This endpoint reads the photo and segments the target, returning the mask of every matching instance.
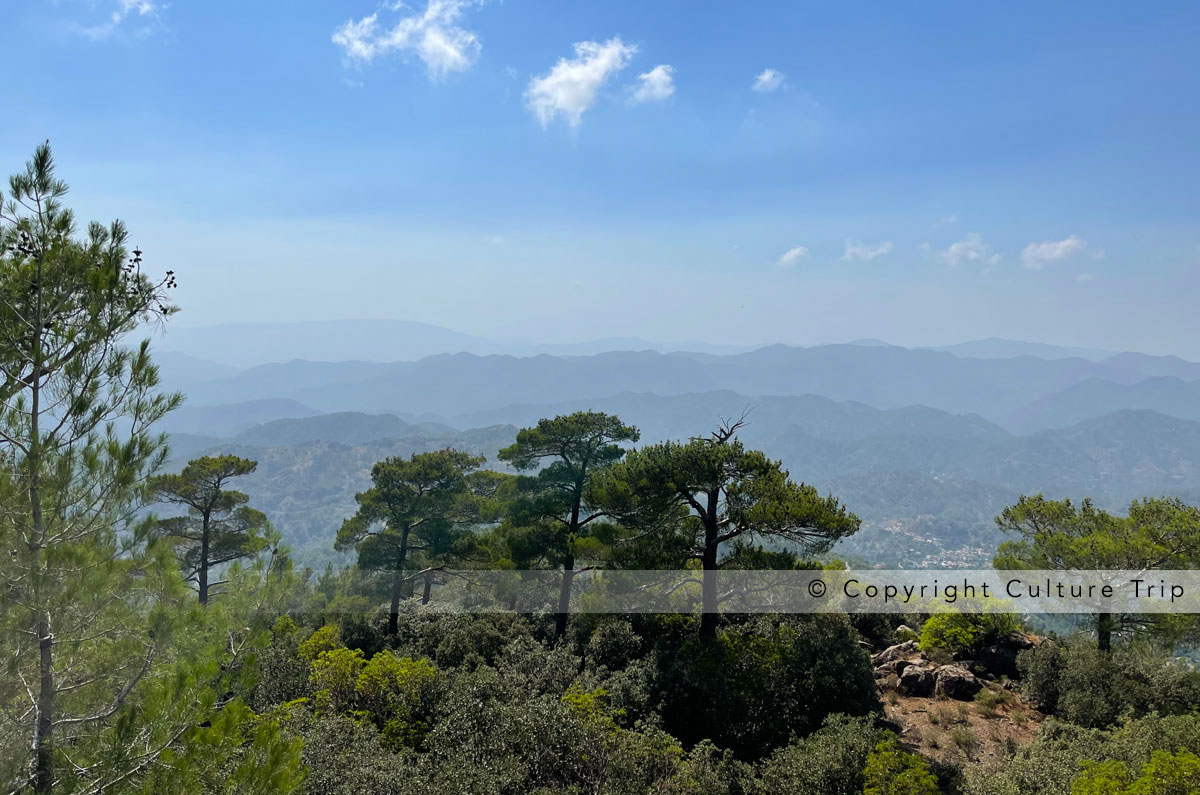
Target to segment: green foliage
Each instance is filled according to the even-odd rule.
[[[316,630],[305,640],[297,645],[297,654],[300,659],[312,663],[324,652],[344,647],[341,641],[339,626],[328,624]]]
[[[164,753],[160,764],[154,767],[141,786],[141,791],[149,795],[166,792],[228,793],[232,795],[270,795],[295,792],[301,787],[304,778],[301,763],[302,742],[298,739],[284,739],[278,719],[258,716],[235,700],[224,707],[210,723],[190,731],[180,746],[169,749]]]
[[[738,539],[782,539],[797,545],[806,555],[826,550],[833,542],[856,531],[860,522],[831,496],[821,497],[813,486],[793,482],[780,464],[758,451],[748,450],[735,437],[718,435],[713,440],[697,439],[687,443],[668,442],[634,450],[593,486],[593,498],[633,528],[661,528],[657,537],[649,540],[645,552],[652,560],[663,552],[669,557],[654,561],[657,567],[680,568],[686,560],[710,553],[715,566],[717,545]],[[709,526],[722,528],[714,538],[705,533]],[[670,521],[693,515],[701,521]]]
[[[415,660],[409,657],[399,658],[388,652],[381,652],[373,656],[362,669],[355,684],[358,708],[369,713],[379,729],[384,742],[391,746],[417,746],[428,730],[427,718],[431,700],[431,692],[437,678],[437,670],[427,659]]]
[[[1153,753],[1138,775],[1131,770],[1127,764],[1117,761],[1083,762],[1084,772],[1072,785],[1071,795],[1194,795],[1200,791],[1200,757],[1186,751],[1174,754],[1159,750]]]
[[[1048,641],[1036,648],[1024,651],[1018,656],[1018,666],[1022,673],[1025,695],[1042,711],[1086,727],[1110,726],[1123,716],[1137,717],[1153,712],[1169,715],[1190,712],[1200,703],[1200,675],[1185,663],[1173,660],[1160,650],[1137,643],[1106,654],[1094,645],[1080,640],[1070,644]]]
[[[929,652],[940,649],[948,651],[955,657],[967,657],[1013,632],[1021,630],[1020,620],[1013,614],[996,612],[980,613],[965,613],[952,610],[945,610],[931,615],[922,626],[919,646],[922,651]]]
[[[130,521],[145,504],[144,482],[158,472],[167,456],[166,440],[153,425],[181,402],[180,395],[162,393],[147,341],[130,345],[130,335],[175,313],[167,294],[175,282],[171,273],[154,282],[145,274],[140,251],[127,252],[124,224],[90,224],[82,235],[63,201],[68,186],[55,176],[49,145],[42,145],[22,173],[13,176],[0,205],[0,527],[0,672],[0,781],[19,790],[73,792],[139,788],[194,727],[237,711],[224,695],[240,686],[260,633],[255,610],[273,608],[271,591],[288,577],[271,575],[261,561],[229,572],[243,593],[210,615],[197,615],[170,550],[156,542],[147,524]],[[234,754],[237,742],[219,745]]]
[[[776,793],[793,793],[797,795],[858,795],[863,792],[865,767],[880,734],[869,717],[850,718],[844,715],[831,715],[817,732],[779,748],[760,762],[757,778],[747,790],[754,795],[772,795]]]
[[[1085,766],[1092,767],[1099,763],[1117,763],[1096,768],[1096,774],[1140,776],[1156,752],[1200,754],[1200,715],[1165,716],[1152,715],[1123,723],[1110,730],[1088,729],[1051,719],[1044,724],[1031,744],[1019,750],[999,769],[970,768],[967,772],[967,795],[1059,795],[1072,792],[1073,782],[1081,778],[1086,782]],[[1134,791],[1158,792],[1152,788]]]
[[[930,771],[927,761],[922,757],[901,748],[895,735],[887,731],[868,756],[864,772],[864,795],[938,795],[939,789],[936,778]]]
[[[688,745],[706,738],[734,751],[740,758],[754,759],[787,742],[793,734],[804,735],[817,730],[827,715],[840,712],[860,716],[880,709],[869,658],[858,644],[856,635],[842,616],[757,617],[743,624],[723,627],[712,643],[693,636],[694,622],[663,621],[659,623],[657,663],[664,727]],[[682,628],[687,633],[681,636],[675,630]]]
[[[319,710],[330,712],[343,712],[355,704],[359,677],[366,664],[360,649],[337,648],[321,652],[312,664],[310,682],[315,690],[316,702]]]

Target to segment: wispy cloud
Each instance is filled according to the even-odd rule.
[[[369,64],[376,58],[396,52],[417,55],[426,67],[430,80],[437,82],[452,72],[461,72],[470,68],[478,58],[481,48],[477,35],[459,25],[466,9],[479,4],[479,0],[428,0],[425,11],[401,17],[390,27],[381,26],[378,12],[358,20],[350,19],[333,32],[332,41],[341,48],[347,60],[358,65]],[[394,12],[404,9],[403,3],[393,3],[386,10]]]
[[[126,19],[131,17],[135,18],[142,17],[146,22],[156,18],[162,9],[162,5],[155,0],[117,0],[108,21],[100,25],[80,28],[80,32],[89,38],[98,39],[106,38],[118,30]]]
[[[1081,283],[1091,282],[1094,278],[1094,274],[1086,272],[1077,274],[1076,280]]]
[[[978,233],[969,232],[964,239],[952,244],[944,251],[938,252],[941,259],[952,266],[956,266],[966,263],[976,263],[995,264],[1001,259],[1000,255],[994,252]]]
[[[778,260],[776,264],[780,267],[793,267],[808,254],[808,249],[802,245],[796,245],[784,253]]]
[[[633,45],[627,45],[615,37],[605,42],[585,41],[574,44],[575,58],[562,58],[544,75],[533,78],[527,86],[525,94],[527,106],[544,128],[560,114],[572,128],[577,128],[581,122],[583,113],[594,104],[599,89],[613,76],[625,68],[638,49]]]
[[[940,218],[935,224],[935,226],[951,226],[957,224],[959,218],[954,214],[949,214]]]
[[[631,88],[630,104],[635,105],[650,102],[658,102],[666,100],[674,93],[674,69],[671,65],[661,64],[648,71],[639,75],[637,84]]]
[[[862,244],[846,240],[842,259],[846,261],[868,261],[889,253],[893,247],[893,242],[885,241],[875,244]]]
[[[1071,235],[1062,241],[1048,241],[1037,243],[1031,243],[1022,251],[1021,262],[1025,267],[1035,270],[1041,270],[1049,263],[1066,259],[1086,249],[1088,245],[1087,241],[1076,235]]]
[[[767,68],[757,75],[751,87],[753,91],[764,93],[772,92],[781,87],[785,79],[785,75],[777,70],[772,68]]]

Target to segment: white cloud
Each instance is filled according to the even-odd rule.
[[[856,260],[868,261],[888,253],[892,250],[894,244],[890,241],[884,241],[874,245],[857,243],[847,240],[845,244],[845,249],[842,259],[847,261]]]
[[[808,249],[802,245],[796,245],[784,253],[778,260],[776,264],[780,267],[791,267],[795,265],[808,254]]]
[[[940,257],[948,264],[955,266],[965,263],[977,262],[981,263],[994,264],[1000,260],[1000,255],[993,252],[990,246],[984,242],[978,233],[969,232],[963,240],[951,244],[945,251],[939,252]]]
[[[754,92],[767,93],[777,90],[783,83],[785,78],[784,74],[772,68],[765,68],[756,78],[751,88]]]
[[[117,30],[125,19],[131,16],[137,17],[152,18],[157,16],[162,7],[156,0],[117,0],[108,22],[97,26],[81,28],[81,32],[89,38],[98,39],[106,38]]]
[[[575,59],[562,58],[544,75],[532,78],[525,91],[526,105],[544,127],[561,114],[573,128],[579,126],[584,112],[594,104],[598,90],[614,75],[626,67],[637,49],[635,45],[624,45],[618,37],[603,43],[587,41],[574,44]]]
[[[649,102],[664,101],[674,93],[674,67],[662,63],[648,72],[639,75],[637,84],[632,89],[630,104],[634,105]]]
[[[430,79],[435,82],[444,78],[450,73],[468,70],[478,58],[481,48],[477,34],[458,26],[465,9],[478,4],[478,0],[428,0],[424,12],[402,17],[392,26],[386,29],[380,25],[378,12],[357,21],[350,19],[333,32],[332,41],[342,49],[347,60],[359,64],[370,64],[375,58],[395,52],[415,54],[426,66]],[[392,12],[404,8],[401,2],[388,7]]]
[[[948,226],[955,225],[958,221],[957,215],[953,214],[942,216],[934,226]]]
[[[1084,250],[1088,244],[1085,240],[1076,235],[1071,235],[1063,241],[1049,241],[1038,243],[1031,243],[1022,251],[1021,258],[1022,263],[1025,267],[1035,270],[1041,270],[1048,263],[1065,259]]]

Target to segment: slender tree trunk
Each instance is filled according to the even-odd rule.
[[[35,792],[52,793],[54,781],[53,756],[53,720],[56,703],[56,693],[53,665],[53,639],[51,613],[41,602],[49,599],[49,595],[40,592],[43,587],[53,587],[53,583],[44,583],[42,576],[42,552],[47,540],[40,493],[41,440],[40,435],[40,390],[42,374],[42,330],[45,324],[41,293],[39,288],[36,314],[31,374],[30,433],[28,462],[33,544],[32,555],[35,590],[35,629],[39,647],[39,684],[36,721],[33,744],[35,767],[33,786]],[[39,286],[43,284],[42,259],[39,255],[37,282]]]
[[[583,491],[586,478],[586,465],[575,481],[574,496],[568,530],[566,557],[563,564],[558,603],[556,615],[555,634],[556,639],[562,638],[565,634],[568,622],[570,606],[570,597],[573,580],[575,573],[575,560],[570,551],[570,544],[579,533]]]
[[[210,551],[210,513],[204,512],[202,520],[202,534],[199,567],[199,601],[200,605],[206,605],[208,600],[208,575]]]
[[[719,493],[713,490],[708,496],[707,514],[702,517],[705,525],[705,543],[701,559],[703,572],[702,587],[702,611],[699,634],[702,639],[710,639],[715,637],[718,624],[718,604],[717,583],[719,543],[719,528],[717,524],[717,517]]]
[[[702,557],[702,613],[700,623],[700,637],[707,639],[715,637],[718,624],[717,563],[717,544],[706,545]]]
[[[398,632],[399,604],[406,585],[405,571],[408,543],[409,528],[405,526],[402,531],[400,548],[398,553],[397,566],[393,582],[387,634],[395,636]]]
[[[573,556],[568,556],[563,565],[560,586],[560,591],[556,616],[555,637],[560,638],[565,634],[569,617],[571,592],[573,580],[575,573],[574,567],[575,563]]]
[[[387,634],[395,636],[398,632],[399,604],[401,600],[402,596],[404,581],[404,576],[403,569],[398,568],[394,574],[393,586],[392,587]]]
[[[431,595],[431,591],[433,583],[433,572],[426,572],[424,576],[424,585],[421,604],[424,605],[429,603]]]
[[[1113,631],[1115,627],[1115,620],[1112,615],[1105,613],[1099,613],[1096,617],[1097,645],[1099,650],[1105,652],[1111,651],[1111,640]]]
[[[53,636],[51,632],[50,617],[48,612],[40,610],[37,629],[39,640],[39,669],[40,677],[34,747],[35,751],[35,765],[34,792],[49,793],[53,790],[53,717],[55,705],[55,688],[53,672]]]

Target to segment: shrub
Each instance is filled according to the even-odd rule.
[[[1153,753],[1136,778],[1129,765],[1119,761],[1086,761],[1082,763],[1084,773],[1072,784],[1071,795],[1190,795],[1200,790],[1200,757],[1185,750],[1175,754],[1160,750]]]
[[[751,791],[756,795],[773,795],[778,792],[793,795],[861,795],[863,786],[863,772],[868,763],[869,756],[880,735],[869,718],[853,718],[843,715],[831,715],[817,732],[777,750],[759,764],[759,775]]]
[[[1134,774],[1144,775],[1156,752],[1200,754],[1200,715],[1163,717],[1151,716],[1129,721],[1112,730],[1088,729],[1052,719],[1045,722],[1032,743],[1018,750],[1000,769],[968,768],[966,794],[971,795],[1060,795],[1074,792],[1072,783],[1079,779],[1087,783],[1089,773],[1103,781],[1099,774],[1105,773],[1111,778],[1120,771],[1132,779]],[[1147,787],[1132,792],[1158,795],[1177,791]],[[1127,793],[1124,789],[1093,788],[1087,793]],[[1107,762],[1118,763],[1100,768],[1095,765]]]
[[[323,652],[332,650],[343,646],[341,641],[339,628],[334,625],[326,625],[315,631],[308,639],[298,644],[297,653],[300,659],[309,662],[315,661]]]
[[[946,611],[932,614],[921,629],[919,649],[928,652],[944,650],[956,657],[968,656],[993,643],[1002,637],[1020,629],[1020,623],[1016,616],[1008,613],[965,613],[953,611]]]
[[[397,658],[389,652],[380,652],[371,658],[362,669],[355,683],[355,693],[358,707],[367,712],[380,730],[384,742],[390,745],[415,747],[427,731],[432,688],[437,678],[437,669],[428,661],[409,658]]]
[[[350,708],[355,701],[358,678],[365,664],[360,649],[333,648],[322,652],[312,664],[309,682],[316,691],[315,695],[318,708],[321,712],[341,712]]]
[[[1137,717],[1154,712],[1162,714],[1181,714],[1191,711],[1200,700],[1200,676],[1186,664],[1170,659],[1164,652],[1141,646],[1128,646],[1106,654],[1089,642],[1079,641],[1067,645],[1049,641],[1018,656],[1018,666],[1023,675],[1023,686],[1026,696],[1042,711],[1083,726],[1099,728],[1112,725],[1122,715]]]
[[[995,716],[999,706],[1012,703],[1013,699],[1012,695],[1006,691],[997,689],[985,688],[976,693],[975,701],[978,714],[989,718]]]
[[[886,732],[883,738],[869,754],[863,774],[864,782],[863,795],[938,795],[939,791],[937,779],[929,769],[927,761],[922,757],[901,748],[894,733]]]
[[[967,726],[956,726],[950,730],[949,735],[952,742],[969,757],[976,751],[979,745],[978,739],[974,732]]]
[[[759,617],[742,625],[725,627],[713,641],[705,642],[688,632],[675,647],[670,638],[660,639],[656,683],[665,729],[689,746],[707,738],[734,751],[742,759],[753,760],[787,743],[793,734],[804,736],[818,729],[826,716],[839,712],[859,716],[881,710],[872,669],[852,629],[842,616]]]

